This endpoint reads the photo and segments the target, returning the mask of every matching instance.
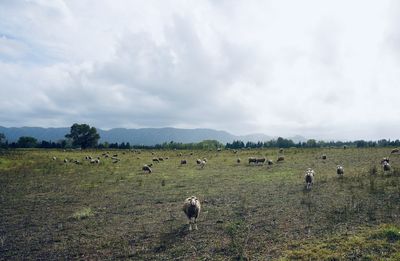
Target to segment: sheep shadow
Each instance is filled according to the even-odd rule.
[[[166,233],[162,233],[160,237],[159,243],[158,245],[154,247],[153,251],[156,253],[164,252],[168,249],[172,249],[174,245],[179,244],[180,244],[185,241],[186,241],[187,237],[191,235],[197,231],[195,230],[189,231],[188,226],[187,224],[182,224],[182,225],[178,227],[172,228],[167,232]]]

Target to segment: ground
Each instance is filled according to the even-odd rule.
[[[47,260],[62,259],[105,260],[110,259],[153,260],[396,260],[400,260],[400,155],[389,155],[392,148],[349,149],[337,148],[303,149],[290,148],[284,150],[285,161],[277,163],[278,149],[240,150],[236,153],[230,150],[213,150],[175,151],[171,150],[109,151],[111,156],[118,153],[119,163],[112,163],[112,159],[101,156],[108,150],[67,151],[59,150],[13,150],[0,152],[0,260],[43,259]],[[192,195],[198,196],[202,204],[197,231],[188,231],[188,222],[182,210],[183,199]],[[304,172],[309,166],[317,172],[312,190],[305,190]],[[248,164],[247,160],[250,156],[265,157],[274,161],[273,166]],[[152,157],[164,157],[163,161],[154,164],[152,174],[142,172],[142,165],[152,163]],[[384,174],[379,161],[386,156],[390,156],[393,170]],[[83,158],[87,155],[101,157],[99,164],[92,164]],[[341,163],[346,171],[343,178],[337,176],[335,167]],[[196,165],[196,158],[208,158],[206,166],[201,168]],[[81,160],[82,164],[64,163],[64,158]],[[181,159],[187,159],[188,165],[180,165]],[[242,160],[240,164],[235,163],[239,156]],[[321,159],[322,154],[328,155],[326,160]]]

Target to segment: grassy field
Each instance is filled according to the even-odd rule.
[[[389,155],[391,148],[351,149],[291,149],[284,150],[285,162],[277,163],[278,149],[243,150],[235,154],[231,151],[194,151],[192,156],[189,151],[152,151],[133,152],[127,151],[109,151],[122,159],[117,163],[102,157],[99,164],[91,164],[83,158],[87,155],[100,156],[106,151],[13,150],[0,152],[0,260],[42,259],[46,260],[63,259],[102,260],[109,259],[160,260],[400,260],[400,155],[390,155],[392,171],[384,174],[379,163],[381,158]],[[199,230],[189,232],[186,218],[181,208],[184,198],[195,194],[202,202],[202,210],[198,223]],[[309,166],[316,171],[315,183],[310,191],[305,190],[304,172]],[[264,157],[274,160],[274,165],[248,165],[247,158],[251,156]],[[170,158],[153,166],[153,173],[145,174],[141,169],[142,165],[150,163],[155,156]],[[344,178],[337,178],[336,164],[343,164],[345,171]],[[207,164],[203,170],[196,165],[196,158],[208,158]],[[63,163],[64,158],[80,160],[83,164]],[[180,166],[181,158],[187,159],[189,164]],[[240,164],[235,163],[238,156],[243,160]],[[328,155],[326,160],[321,159],[322,154]]]

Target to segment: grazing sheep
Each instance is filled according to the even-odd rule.
[[[82,164],[81,163],[79,160],[75,160],[74,163],[78,165]]]
[[[197,159],[196,162],[198,165],[203,161],[201,159]]]
[[[158,158],[159,161],[163,161],[165,159],[161,157]]]
[[[183,159],[184,160],[181,160],[180,164],[183,165],[183,164],[187,164],[187,160]]]
[[[52,160],[56,160],[57,159],[54,155],[52,158]]]
[[[327,158],[327,157],[324,153],[321,158],[324,160],[328,159]]]
[[[392,150],[391,153],[391,154],[398,153],[399,153],[399,149],[397,148],[396,148]]]
[[[249,164],[252,163],[257,163],[257,159],[254,157],[249,157],[248,160]]]
[[[217,152],[221,152],[221,148],[217,148]]]
[[[308,168],[305,175],[306,189],[311,189],[312,184],[313,184],[315,172],[310,168]]]
[[[184,201],[183,208],[182,208],[184,212],[189,220],[189,231],[193,230],[192,229],[192,224],[194,224],[194,229],[197,230],[198,230],[197,223],[197,219],[200,213],[201,207],[200,201],[194,196],[188,198]]]
[[[147,165],[150,167],[153,167],[153,164],[151,163]]]
[[[239,164],[241,161],[241,159],[239,158],[237,158],[236,162]]]
[[[283,151],[283,148],[280,148],[279,151],[279,153],[283,153],[284,149]]]
[[[64,159],[64,163],[68,163],[68,159]]]
[[[151,168],[147,165],[143,165],[142,170],[145,172],[151,173],[152,172]]]
[[[339,165],[337,167],[337,173],[340,177],[343,176],[344,172],[344,170],[343,166]]]
[[[89,162],[92,164],[99,164],[100,162],[100,160],[98,159],[93,159]]]
[[[383,164],[383,168],[384,172],[386,171],[390,171],[391,169],[391,167],[389,163],[385,161]]]
[[[114,154],[113,157],[118,157],[118,154]]]
[[[199,165],[200,165],[201,168],[204,168],[206,164],[206,161],[202,160]]]
[[[268,159],[267,162],[268,165],[273,165],[273,161]]]
[[[208,161],[207,158],[203,158],[203,161],[207,162]]]
[[[285,161],[284,160],[284,156],[279,156],[277,160],[277,162]]]
[[[267,160],[264,158],[257,158],[256,161],[257,165],[258,163],[262,163],[262,164]]]
[[[159,159],[157,158],[153,158],[152,161],[155,162],[159,162]]]

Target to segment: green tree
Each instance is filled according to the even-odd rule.
[[[96,128],[94,127],[90,127],[89,125],[85,124],[78,124],[76,123],[71,126],[70,133],[65,135],[66,138],[72,139],[72,142],[73,146],[79,146],[83,149],[89,148],[97,146],[98,140],[100,139],[100,135],[97,132]]]
[[[5,140],[6,138],[4,133],[0,133],[0,144],[2,144]]]
[[[32,148],[36,146],[37,144],[37,139],[33,137],[27,136],[23,136],[19,138],[17,142],[18,147],[23,148]]]

